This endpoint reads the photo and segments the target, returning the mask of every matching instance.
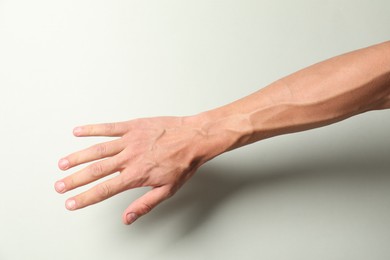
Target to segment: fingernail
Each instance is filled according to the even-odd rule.
[[[59,162],[59,168],[64,170],[68,168],[69,168],[69,161],[66,159],[61,159]]]
[[[82,131],[81,127],[77,127],[73,129],[73,133],[75,136],[79,136],[80,135]]]
[[[127,221],[127,224],[132,224],[138,217],[139,216],[135,213],[129,213],[129,215],[128,213],[126,217]]]
[[[69,210],[74,210],[76,208],[76,204],[75,200],[71,199],[67,201],[66,202],[66,208]]]
[[[65,186],[64,182],[56,182],[55,184],[55,188],[57,192],[61,193],[65,190]]]

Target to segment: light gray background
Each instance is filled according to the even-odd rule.
[[[67,212],[64,207],[66,196],[55,193],[53,183],[63,175],[57,168],[57,160],[64,155],[103,140],[99,138],[77,139],[71,136],[72,127],[80,124],[123,120],[154,115],[189,115],[227,103],[252,92],[285,75],[316,62],[341,53],[390,39],[390,0],[298,1],[180,1],[100,1],[94,0],[60,1],[40,0],[32,1],[0,0],[0,134],[1,138],[0,161],[0,260],[27,259],[297,259],[390,259],[390,208],[389,111],[371,112],[329,127],[270,139],[226,154],[209,163],[172,198],[130,227],[121,224],[121,214],[128,204],[145,190],[129,191],[102,203],[76,212]]]

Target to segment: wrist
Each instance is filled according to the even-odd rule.
[[[231,114],[227,113],[221,109],[215,109],[209,111],[203,112],[193,116],[187,117],[185,120],[188,124],[197,129],[203,137],[207,160],[209,160],[223,153],[245,145],[249,143],[251,139],[254,130],[248,115],[239,113],[235,114]]]

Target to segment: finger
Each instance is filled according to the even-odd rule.
[[[62,193],[69,191],[76,188],[90,183],[99,179],[107,176],[119,170],[120,166],[117,157],[110,157],[110,158],[94,163],[75,173],[66,177],[63,179],[55,183],[55,188],[57,192]]]
[[[125,134],[128,130],[128,128],[126,122],[119,122],[115,123],[110,123],[96,124],[81,126],[74,128],[73,133],[74,135],[78,137],[87,136],[121,136]]]
[[[151,190],[133,202],[124,212],[122,216],[123,223],[128,225],[131,224],[140,217],[148,213],[159,204],[163,201],[170,197],[172,194],[168,186],[163,186],[159,187],[156,187]]]
[[[130,188],[135,187],[135,185],[131,184],[125,184],[122,179],[120,174],[119,176],[113,178],[98,184],[90,189],[74,197],[67,200],[66,203],[66,208],[69,210],[74,210],[83,208],[102,201],[111,197]]]
[[[66,170],[78,165],[88,162],[116,155],[124,149],[125,145],[121,139],[115,140],[103,143],[97,144],[88,148],[71,154],[59,160],[58,167],[62,170]]]

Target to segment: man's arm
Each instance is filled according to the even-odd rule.
[[[380,44],[332,58],[304,69],[277,81],[251,95],[219,108],[188,117],[162,117],[138,119],[125,122],[82,126],[74,129],[74,136],[117,136],[116,140],[102,143],[69,155],[59,161],[59,169],[66,170],[83,163],[94,162],[83,169],[56,182],[55,188],[58,192],[63,193],[100,179],[116,172],[120,174],[96,185],[89,190],[67,200],[66,207],[70,210],[76,210],[104,200],[123,191],[137,187],[148,186],[153,189],[131,203],[122,216],[124,224],[130,224],[139,217],[147,213],[161,202],[174,194],[196,171],[202,164],[227,151],[264,139],[283,134],[306,130],[327,125],[370,110],[390,108],[390,41]]]
[[[277,135],[306,130],[327,125],[370,110],[390,108],[389,100],[390,96],[390,41],[380,44],[338,56],[311,66],[279,80],[251,95],[225,106],[204,113],[202,121],[207,122],[204,127],[210,133],[221,135],[226,128],[237,135],[231,139],[231,149]]]

